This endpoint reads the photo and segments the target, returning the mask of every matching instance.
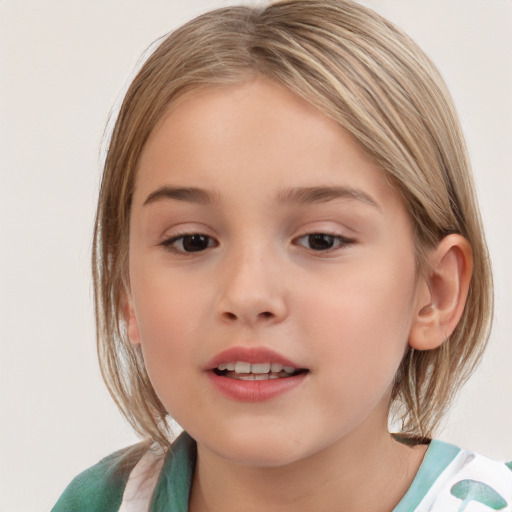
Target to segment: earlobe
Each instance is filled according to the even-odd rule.
[[[429,258],[430,266],[429,273],[424,279],[423,286],[428,289],[428,293],[419,294],[419,301],[411,329],[409,340],[409,345],[418,350],[430,350],[439,347],[451,334],[462,316],[468,293],[473,267],[472,252],[468,241],[462,236],[458,234],[451,234],[442,239],[437,248],[433,250]]]
[[[126,330],[128,337],[131,344],[136,345],[140,344],[140,334],[137,320],[134,307],[131,299],[126,292],[123,299],[123,306],[122,308],[124,320],[126,323]]]

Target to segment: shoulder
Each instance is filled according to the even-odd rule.
[[[65,490],[51,512],[105,512],[118,510],[129,475],[148,448],[148,442],[143,442],[115,452],[75,477]]]
[[[443,470],[433,472],[434,477],[429,484],[429,489],[417,510],[422,511],[456,511],[465,509],[470,510],[492,509],[512,512],[512,463],[497,461],[471,451],[459,449],[449,444],[438,441],[433,441],[430,451],[429,469],[435,468],[438,461],[443,460]]]

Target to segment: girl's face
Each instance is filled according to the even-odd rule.
[[[258,79],[242,85],[212,87],[190,92],[174,105],[154,130],[141,156],[133,199],[130,232],[130,305],[126,312],[131,341],[141,344],[149,376],[159,397],[171,415],[197,440],[200,450],[234,462],[259,466],[280,466],[344,444],[368,440],[387,431],[387,416],[393,379],[407,347],[409,333],[417,313],[428,301],[423,280],[417,279],[411,222],[400,198],[361,147],[336,124],[307,103],[273,81]]]

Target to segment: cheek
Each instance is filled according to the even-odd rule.
[[[350,265],[350,271],[317,282],[314,297],[304,298],[301,308],[305,313],[302,319],[302,329],[318,341],[317,354],[326,359],[331,357],[333,364],[347,368],[349,372],[362,371],[368,373],[374,371],[392,373],[399,364],[406,349],[412,318],[415,284],[414,258],[393,260],[382,258],[373,262],[361,262],[357,265]],[[318,282],[324,283],[320,288]]]
[[[140,323],[141,347],[147,372],[150,380],[156,393],[168,412],[179,423],[183,422],[179,411],[188,410],[201,394],[201,390],[194,385],[200,378],[200,362],[198,358],[201,337],[198,333],[200,323],[197,317],[199,306],[197,300],[193,301],[185,294],[174,293],[161,297],[161,301],[152,301],[153,307],[149,303],[144,305],[144,309],[139,313]]]
[[[194,330],[197,325],[197,318],[204,307],[204,303],[210,298],[206,295],[208,287],[204,285],[204,280],[195,279],[183,272],[172,271],[159,261],[138,261],[135,257],[131,267],[130,279],[137,317],[143,343],[148,343],[155,338],[166,337],[170,343],[174,332],[186,335]]]
[[[204,337],[202,332],[207,312],[211,312],[210,300],[204,290],[191,283],[167,276],[163,273],[146,270],[142,272],[133,272],[132,290],[141,345],[147,370],[158,394],[165,388],[167,382],[178,378],[185,369],[190,373],[198,364],[197,358],[199,353],[198,346]]]

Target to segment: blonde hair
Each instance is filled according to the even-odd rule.
[[[491,270],[464,140],[451,98],[434,64],[410,38],[376,13],[349,0],[284,0],[262,7],[227,7],[197,17],[168,36],[144,64],[126,94],[112,134],[101,187],[94,234],[93,261],[98,348],[103,377],[117,405],[138,433],[152,438],[165,447],[169,446],[168,414],[150,383],[139,348],[131,346],[123,329],[123,296],[128,287],[128,247],[130,208],[138,160],[149,135],[167,108],[187,90],[218,84],[240,83],[261,75],[277,81],[318,108],[353,136],[388,176],[391,184],[399,191],[413,221],[419,272],[428,272],[425,253],[449,233],[461,233],[469,242],[473,250],[474,270],[464,314],[453,334],[437,350],[423,351],[409,349],[396,376],[393,394],[393,411],[401,421],[403,434],[421,438],[430,438],[460,385],[467,379],[477,363],[488,338],[493,308]]]

